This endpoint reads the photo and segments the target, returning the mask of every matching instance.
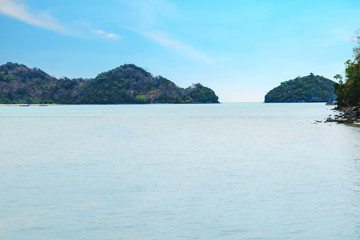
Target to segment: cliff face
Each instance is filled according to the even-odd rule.
[[[185,89],[177,86],[169,80],[161,76],[153,77],[152,74],[137,66],[132,64],[126,64],[114,69],[100,74],[93,79],[71,79],[67,78],[57,79],[51,76],[37,68],[31,69],[22,64],[10,63],[0,66],[0,103],[52,103],[75,104],[109,104],[132,103],[218,103],[218,98],[212,89],[196,84]]]
[[[336,97],[334,89],[335,82],[321,76],[311,74],[304,77],[299,77],[282,83],[277,87],[268,92],[265,96],[265,103],[276,102],[324,102],[335,101]]]

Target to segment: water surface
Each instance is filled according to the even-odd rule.
[[[322,104],[292,104],[226,103],[210,105],[134,105],[19,107],[0,107],[0,239],[18,240],[27,239],[149,239],[250,239],[360,239],[360,128],[331,123],[315,123],[333,113],[330,106]]]

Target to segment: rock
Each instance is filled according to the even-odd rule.
[[[335,115],[335,118],[331,118],[331,116],[328,117],[326,121],[327,122],[347,123],[354,123],[358,121],[360,114],[360,109],[357,107],[336,107],[334,110],[342,111],[344,113],[342,113]]]

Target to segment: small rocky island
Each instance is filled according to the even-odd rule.
[[[281,83],[280,86],[276,87],[270,91],[265,95],[265,103],[270,103],[293,102],[331,102],[336,100],[336,96],[334,86],[335,82],[331,80],[321,76],[315,75],[311,73],[310,75],[302,77],[298,77],[294,79]]]
[[[171,81],[161,76],[154,77],[152,74],[133,64],[126,64],[109,71],[101,73],[92,79],[74,78],[76,79],[62,78],[58,79],[37,68],[29,68],[22,64],[12,63],[8,63],[0,66],[0,104],[63,104],[134,104],[157,103],[219,103],[218,97],[213,90],[198,83],[186,88],[179,87]]]

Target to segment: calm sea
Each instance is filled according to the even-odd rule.
[[[116,105],[95,106],[0,107],[0,239],[9,240],[83,240],[145,240],[210,239],[253,240],[257,239],[292,240],[314,239],[321,240],[347,240],[360,239],[360,128],[332,123],[316,123],[334,112],[323,103],[300,104],[225,103],[213,105]]]

